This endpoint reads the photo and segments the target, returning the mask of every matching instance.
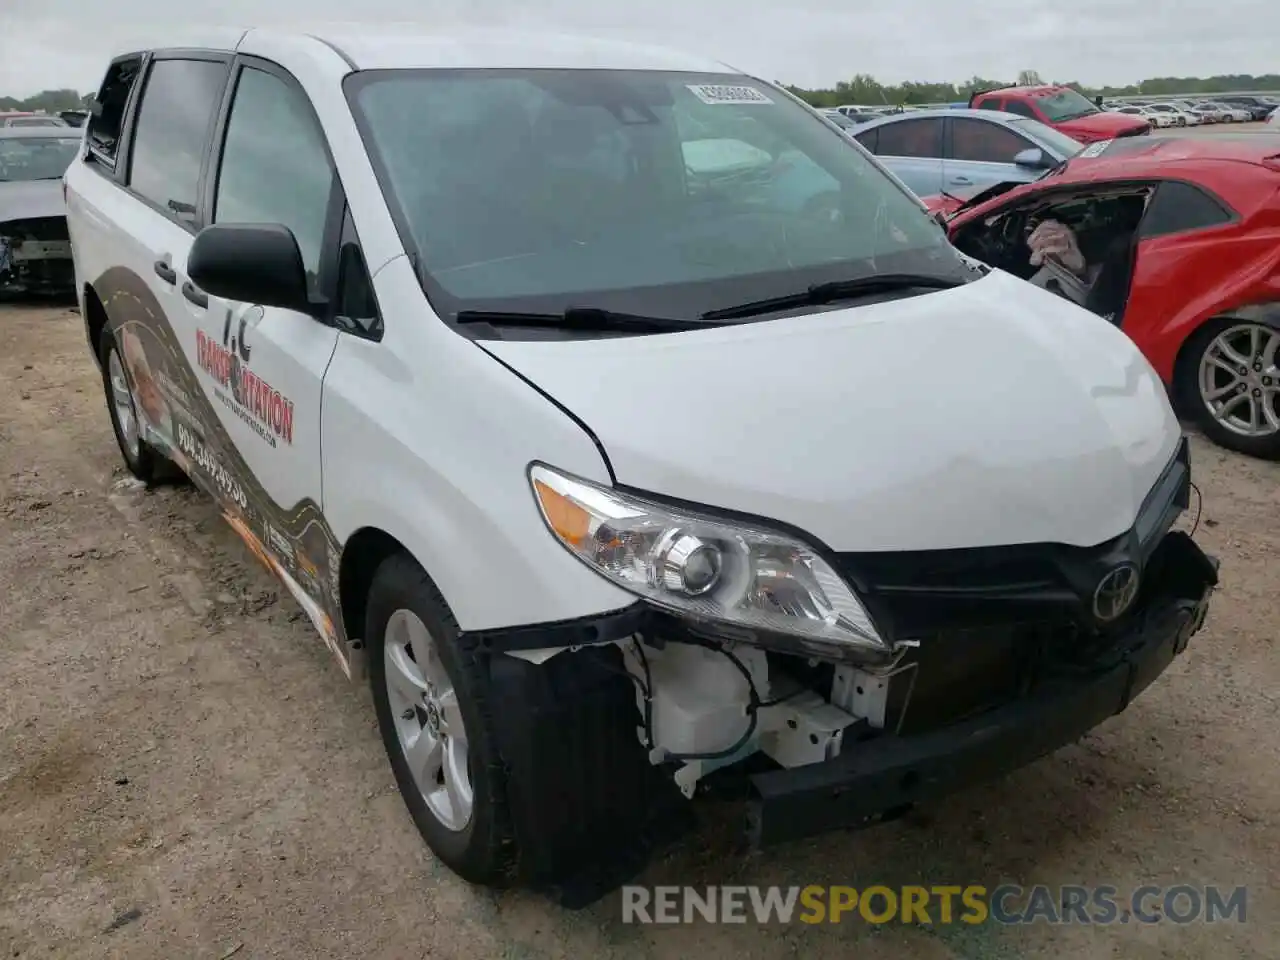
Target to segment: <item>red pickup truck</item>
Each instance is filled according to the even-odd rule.
[[[1082,143],[1089,143],[1121,137],[1150,134],[1151,126],[1147,121],[1133,115],[1105,112],[1071,87],[1051,85],[1012,86],[976,92],[970,97],[969,106],[976,109],[1000,110],[1032,118],[1052,127]]]

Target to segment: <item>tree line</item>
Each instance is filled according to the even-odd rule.
[[[838,82],[831,88],[807,89],[791,85],[787,88],[814,106],[827,107],[849,104],[915,104],[966,101],[974,91],[1003,85],[1011,81],[998,81],[975,76],[960,84],[910,81],[899,84],[882,84],[869,74],[857,74],[851,80]],[[1090,97],[1189,94],[1213,94],[1243,91],[1280,91],[1280,74],[1257,75],[1217,75],[1209,78],[1179,77],[1152,78],[1130,86],[1087,87],[1074,81],[1065,84]],[[92,95],[67,88],[43,91],[25,99],[0,96],[0,111],[55,112],[83,108]],[[1015,80],[1019,83],[1039,83],[1042,78],[1033,70],[1023,70]]]
[[[870,74],[857,74],[851,80],[839,82],[832,88],[807,89],[787,84],[789,90],[815,107],[832,107],[844,104],[889,105],[935,103],[966,101],[973,92],[1018,82],[1023,84],[1043,82],[1035,71],[1026,70],[1011,80],[993,80],[976,76],[960,84],[909,81],[898,85],[880,83]],[[1205,78],[1189,77],[1152,78],[1133,85],[1089,87],[1075,81],[1064,83],[1090,98],[1100,95],[1108,97],[1149,95],[1198,94],[1206,95],[1251,91],[1280,91],[1280,74],[1262,75],[1222,75]]]
[[[92,97],[92,93],[81,94],[75,90],[69,89],[46,90],[25,99],[0,96],[0,112],[18,111],[23,112],[40,112],[55,113],[66,110],[84,109],[88,100]]]

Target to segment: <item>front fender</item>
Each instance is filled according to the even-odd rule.
[[[393,262],[375,278],[380,303],[404,305],[389,319],[382,343],[342,336],[325,377],[321,430],[325,516],[340,544],[365,526],[383,530],[404,545],[437,584],[463,631],[487,630],[598,615],[628,606],[635,598],[588,569],[557,542],[546,528],[526,474],[535,459],[607,485],[612,481],[606,462],[586,429],[473,342],[451,331],[431,312],[406,260],[402,274]]]

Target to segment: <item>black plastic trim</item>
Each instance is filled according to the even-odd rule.
[[[475,631],[463,631],[462,636],[474,641],[478,649],[487,653],[507,653],[553,647],[583,646],[608,643],[622,640],[644,630],[651,621],[652,611],[644,601],[638,599],[633,605],[611,612],[568,620]]]

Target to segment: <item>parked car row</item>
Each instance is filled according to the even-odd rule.
[[[1212,97],[1109,100],[1104,102],[1105,109],[1120,113],[1143,116],[1151,119],[1154,127],[1179,127],[1232,122],[1254,122],[1268,119],[1280,105],[1280,100],[1266,96],[1225,94]]]

